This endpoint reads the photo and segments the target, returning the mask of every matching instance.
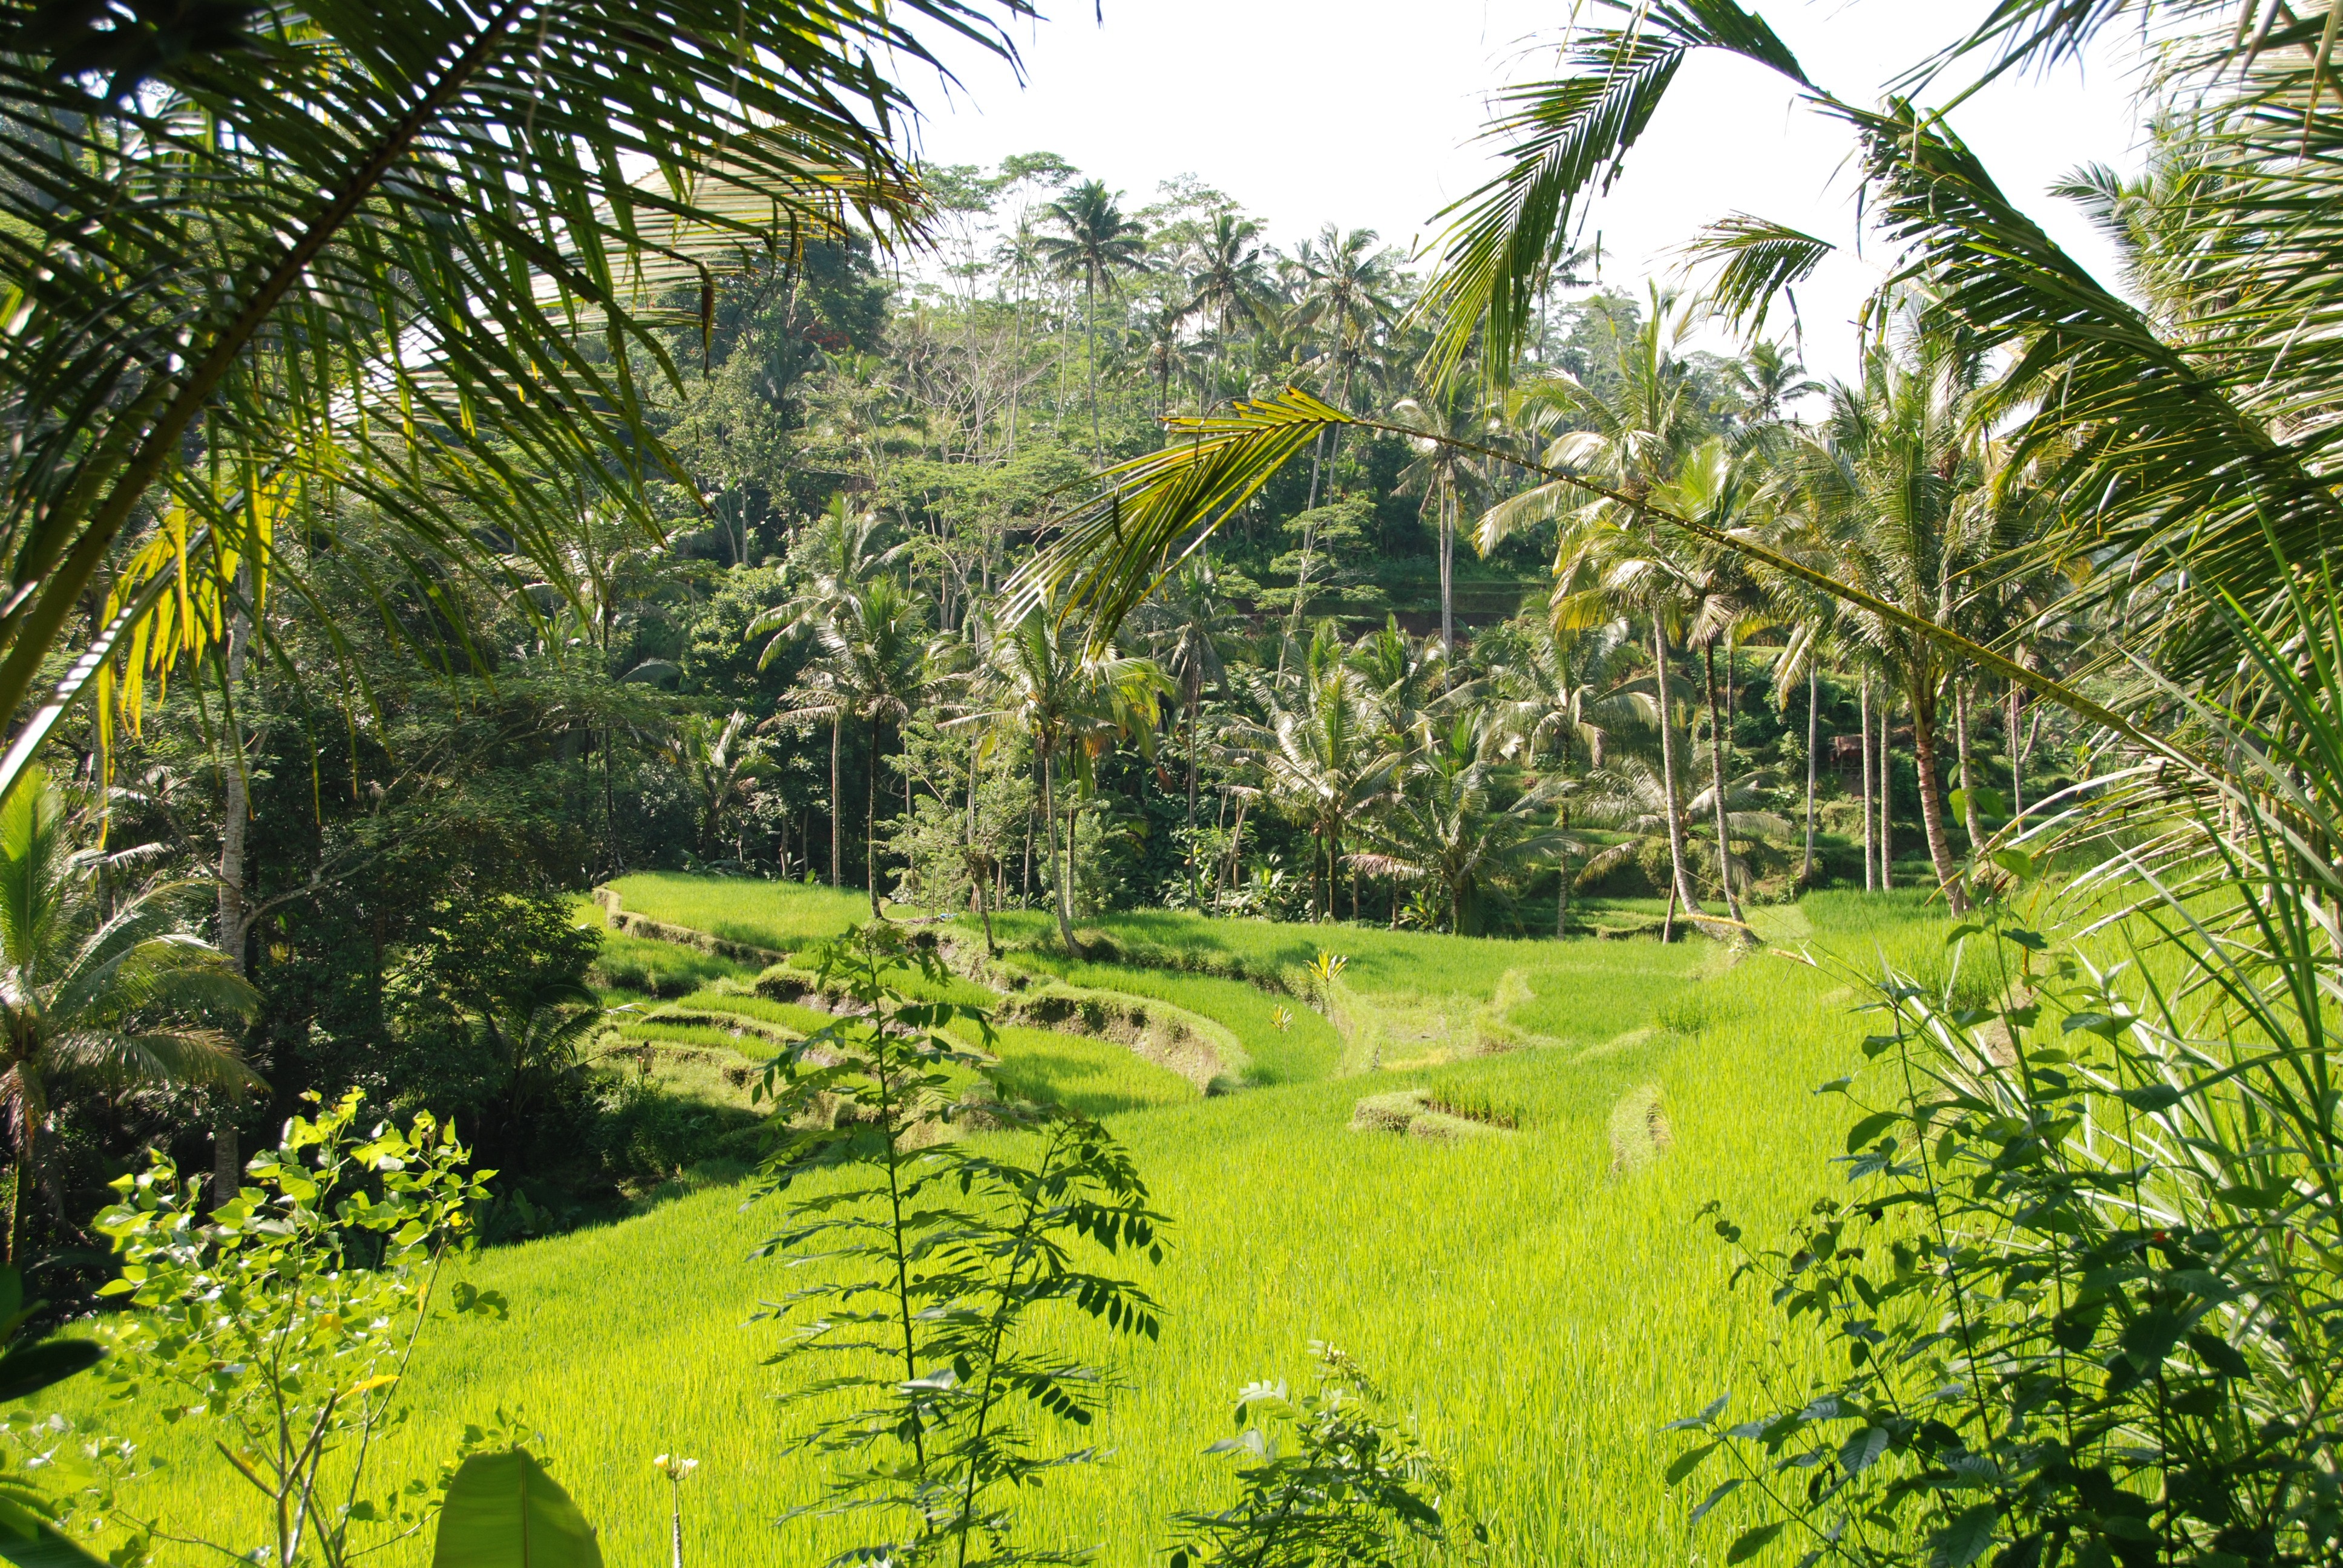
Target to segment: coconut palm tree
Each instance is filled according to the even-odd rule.
[[[1446,912],[1449,930],[1463,936],[1483,932],[1489,894],[1499,883],[1548,859],[1561,863],[1565,876],[1572,841],[1551,816],[1558,782],[1528,789],[1508,807],[1496,806],[1507,732],[1486,710],[1461,711],[1433,729],[1430,744],[1411,759],[1387,809],[1368,819],[1365,833],[1376,848],[1351,858],[1356,869],[1427,885]]]
[[[1102,286],[1111,289],[1119,273],[1147,271],[1151,266],[1145,252],[1144,226],[1126,216],[1117,204],[1118,193],[1110,192],[1101,181],[1088,179],[1043,208],[1045,216],[1064,229],[1062,235],[1039,236],[1034,242],[1035,254],[1061,277],[1082,281],[1089,368],[1089,400],[1094,459],[1100,455],[1101,444],[1097,403],[1098,356],[1095,315],[1096,297]]]
[[[1420,388],[1415,396],[1402,400],[1393,407],[1392,423],[1407,432],[1416,459],[1398,476],[1401,488],[1422,497],[1421,507],[1432,516],[1436,531],[1441,608],[1441,639],[1444,656],[1453,664],[1455,658],[1453,599],[1454,544],[1463,507],[1477,502],[1490,488],[1487,461],[1473,449],[1492,433],[1477,389],[1461,379],[1444,385]]]
[[[1651,699],[1631,688],[1641,673],[1628,668],[1631,632],[1624,619],[1576,630],[1557,630],[1549,619],[1539,624],[1525,649],[1498,670],[1493,698],[1498,715],[1522,744],[1525,766],[1537,767],[1540,749],[1551,739],[1565,765],[1574,747],[1584,747],[1587,771],[1603,769],[1617,734],[1625,726],[1651,719]]]
[[[1217,582],[1207,562],[1194,558],[1166,578],[1137,616],[1138,627],[1160,666],[1179,683],[1186,737],[1187,828],[1192,837],[1196,824],[1198,778],[1198,717],[1203,689],[1225,678],[1225,654],[1233,648],[1243,625],[1218,592]]]
[[[664,749],[666,757],[681,773],[699,809],[698,841],[702,858],[714,859],[723,824],[741,807],[748,787],[757,776],[764,759],[764,746],[755,736],[743,736],[749,716],[737,709],[720,724],[705,714],[687,714],[678,722]]]
[[[1616,334],[1610,357],[1615,373],[1599,388],[1561,370],[1527,384],[1509,399],[1509,422],[1521,434],[1544,443],[1541,460],[1550,468],[1583,474],[1602,487],[1593,490],[1559,478],[1539,484],[1487,509],[1476,528],[1476,545],[1484,554],[1518,528],[1548,518],[1559,523],[1553,606],[1558,628],[1604,624],[1625,610],[1648,618],[1653,643],[1653,709],[1660,730],[1663,785],[1671,802],[1684,794],[1674,744],[1675,715],[1669,688],[1671,646],[1699,604],[1698,560],[1688,537],[1665,535],[1647,526],[1643,507],[1657,506],[1712,425],[1679,347],[1695,318],[1680,297],[1654,286],[1645,315],[1631,330]],[[1684,858],[1681,821],[1670,830],[1674,895],[1691,916],[1700,914]]]
[[[815,631],[820,650],[786,699],[783,719],[803,723],[827,720],[834,727],[857,719],[866,725],[869,758],[866,778],[866,880],[872,917],[880,918],[875,806],[883,725],[900,726],[920,707],[931,684],[927,664],[928,628],[924,605],[889,574],[873,578],[845,598]]]
[[[470,1030],[476,1046],[495,1064],[501,1080],[500,1094],[507,1137],[516,1137],[529,1111],[564,1080],[582,1070],[592,1059],[586,1053],[604,1025],[605,1012],[590,990],[559,981],[539,989],[510,1008],[484,1010],[471,1017]]]
[[[1803,500],[1831,543],[1834,576],[1924,622],[1966,633],[1995,630],[1977,624],[1986,601],[1976,594],[1990,564],[2016,541],[2001,537],[2000,525],[2017,514],[1991,507],[1983,494],[1985,446],[1975,411],[1984,368],[1977,355],[1940,337],[1924,333],[1913,337],[1908,357],[1884,347],[1868,356],[1860,383],[1834,386],[1828,417],[1795,444],[1791,457]],[[1966,896],[1946,829],[1941,750],[1945,703],[1956,668],[1940,642],[1904,623],[1855,604],[1839,612],[1849,636],[1867,649],[1910,709],[1924,832],[1935,873],[1956,912],[1966,910]]]
[[[893,141],[909,101],[879,64],[933,61],[915,29],[953,33],[1006,55],[1009,42],[953,0],[690,1],[653,13],[628,5],[542,12],[513,0],[476,8],[397,0],[359,5],[265,1],[160,27],[96,12],[11,13],[0,96],[12,177],[0,182],[0,276],[11,280],[8,332],[0,335],[0,717],[35,726],[0,761],[0,794],[11,788],[59,717],[131,648],[151,672],[224,638],[246,565],[259,561],[249,598],[287,591],[327,622],[354,609],[276,558],[324,497],[357,497],[422,592],[467,575],[510,587],[551,577],[579,516],[578,487],[654,538],[649,478],[679,472],[655,428],[646,382],[682,383],[650,312],[669,292],[770,234],[842,235],[850,213],[890,235],[917,221],[920,188]],[[51,651],[68,637],[87,640],[54,700],[24,713]],[[171,635],[134,640],[132,629],[164,613],[179,617]]]
[[[1353,229],[1346,234],[1331,223],[1323,226],[1314,244],[1305,239],[1297,248],[1292,264],[1301,284],[1291,318],[1294,326],[1316,338],[1329,371],[1324,382],[1334,389],[1338,407],[1353,407],[1353,379],[1373,339],[1399,315],[1397,260],[1393,252],[1380,248],[1373,230]],[[1338,452],[1340,431],[1323,430],[1313,447],[1308,508],[1319,505],[1321,471],[1332,465]]]
[[[834,496],[821,518],[795,536],[781,578],[787,597],[750,619],[745,636],[769,638],[757,665],[760,672],[803,638],[832,621],[850,599],[890,569],[910,548],[908,540],[882,548],[882,523],[874,512],[850,508],[842,494]],[[830,885],[841,887],[843,807],[840,773],[844,709],[831,706]]]
[[[1042,803],[1060,934],[1070,957],[1081,956],[1072,928],[1073,824],[1069,817],[1061,857],[1058,784],[1063,769],[1071,769],[1078,780],[1088,777],[1094,759],[1125,739],[1151,747],[1159,702],[1170,685],[1154,661],[1112,654],[1095,656],[1086,652],[1088,628],[1059,617],[1046,606],[1037,607],[992,647],[990,677],[972,700],[969,720],[1011,728],[1030,738],[1041,774]]]
[[[1219,357],[1239,321],[1260,323],[1268,319],[1276,290],[1267,257],[1258,242],[1260,225],[1225,211],[1216,214],[1212,226],[1198,243],[1193,259],[1192,291],[1188,308],[1213,321],[1219,330],[1211,371],[1211,389],[1200,412],[1209,414],[1218,393],[1220,378]]]
[[[1384,730],[1365,678],[1343,660],[1342,647],[1330,628],[1320,629],[1297,668],[1282,677],[1256,678],[1252,685],[1265,719],[1240,732],[1239,744],[1252,750],[1262,768],[1264,792],[1271,803],[1292,820],[1306,826],[1317,842],[1318,910],[1321,920],[1333,919],[1344,832],[1386,797],[1400,757],[1383,744]]]
[[[62,791],[36,769],[0,807],[0,1095],[5,1098],[15,1177],[7,1244],[9,1262],[18,1261],[34,1191],[42,1181],[43,1140],[60,1096],[72,1088],[109,1094],[166,1087],[203,1087],[239,1095],[259,1082],[214,1021],[249,1017],[257,997],[221,952],[194,936],[172,907],[179,888],[151,887],[126,900],[109,900],[104,879],[134,864],[136,850],[112,855],[79,845],[93,824],[76,819]]]

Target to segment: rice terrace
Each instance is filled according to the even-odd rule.
[[[0,0],[0,1560],[21,1568],[2287,1568],[2343,1560],[2343,1089],[2326,1032],[2343,998],[2343,0],[1544,3],[1036,7],[1026,0],[191,0],[173,7]]]

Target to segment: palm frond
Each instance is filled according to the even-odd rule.
[[[1534,299],[1552,269],[1570,250],[1573,220],[1582,197],[1613,179],[1665,95],[1685,57],[1697,48],[1721,48],[1755,59],[1805,85],[1803,68],[1764,21],[1728,0],[1651,0],[1606,7],[1626,15],[1624,25],[1578,30],[1565,57],[1572,74],[1509,90],[1484,136],[1503,144],[1504,169],[1442,213],[1449,221],[1441,266],[1416,307],[1416,318],[1435,325],[1434,378],[1452,378],[1478,337],[1484,375],[1500,383],[1509,376],[1534,317]]]
[[[702,0],[646,11],[625,0],[548,11],[510,0],[470,9],[399,0],[263,5],[244,24],[255,47],[134,57],[102,80],[76,61],[119,53],[115,14],[0,0],[0,149],[11,170],[0,200],[0,420],[9,430],[0,514],[0,713],[17,713],[55,642],[139,518],[181,510],[211,532],[210,568],[226,583],[238,557],[266,560],[272,493],[314,521],[355,504],[387,524],[420,575],[528,558],[552,582],[581,480],[651,529],[640,486],[672,467],[646,421],[645,377],[677,379],[649,305],[665,281],[705,271],[719,251],[837,231],[850,219],[897,236],[917,217],[918,187],[892,143],[906,101],[872,59],[931,60],[913,25],[955,32],[1005,53],[1008,40],[961,0],[759,0],[749,6]],[[103,634],[117,640],[165,601],[184,611],[172,648],[215,635],[220,619],[185,600],[191,562],[173,547],[178,594],[145,594],[151,573],[127,578],[146,609]]]
[[[1832,244],[1799,231],[1745,214],[1734,214],[1714,224],[1684,248],[1686,256],[1695,263],[1718,263],[1718,271],[1707,292],[1711,307],[1735,323],[1754,332],[1762,330],[1773,300],[1808,279],[1835,248]]]
[[[1518,467],[1548,481],[1575,487],[1624,507],[1641,526],[1674,528],[1875,617],[1880,623],[1927,640],[2159,754],[2170,751],[2177,742],[2152,734],[2066,683],[1783,552],[1745,530],[1724,530],[1632,496],[1594,477],[1556,468],[1495,447],[1348,415],[1290,387],[1277,397],[1241,405],[1229,416],[1171,422],[1175,433],[1193,431],[1196,438],[1105,470],[1095,478],[1101,494],[1068,516],[1054,537],[1006,585],[1011,603],[1030,615],[1054,599],[1061,618],[1083,610],[1094,648],[1109,648],[1122,616],[1151,592],[1163,576],[1329,427],[1349,427],[1434,443]]]

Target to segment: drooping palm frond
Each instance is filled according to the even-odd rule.
[[[117,642],[166,596],[146,585],[267,553],[253,498],[279,490],[312,522],[355,507],[379,519],[419,573],[487,569],[513,556],[552,565],[581,483],[642,518],[639,485],[669,466],[645,418],[645,378],[678,377],[646,307],[664,283],[696,276],[706,311],[709,253],[834,232],[850,218],[897,234],[917,215],[918,186],[892,144],[906,99],[873,60],[930,60],[913,26],[935,26],[1006,53],[1008,41],[961,0],[687,0],[651,10],[620,0],[549,10],[517,0],[451,7],[417,0],[261,5],[231,33],[180,53],[116,10],[0,1],[0,715],[18,716],[43,661],[140,518],[183,509],[199,548],[133,585],[100,636]]]
[[[1054,600],[1059,617],[1086,616],[1094,647],[1108,647],[1122,616],[1327,427],[1356,427],[1414,440],[1427,438],[1420,429],[1342,414],[1307,394],[1290,388],[1276,397],[1240,405],[1231,416],[1168,421],[1175,437],[1193,432],[1195,438],[1110,468],[1096,477],[1098,494],[1061,519],[1057,534],[1005,585],[1009,604],[1023,615]],[[1517,453],[1443,437],[1442,443],[1620,504],[1649,527],[1678,528],[1704,543],[1737,553],[1775,573],[1839,599],[2036,693],[2154,752],[2167,752],[2176,742],[2152,735],[2070,685],[1783,552],[1745,530],[1724,531],[1628,494],[1589,475],[1532,461]]]
[[[1684,248],[1688,260],[1718,264],[1706,295],[1712,307],[1729,318],[1746,325],[1751,332],[1762,331],[1773,300],[1807,280],[1836,247],[1817,237],[1745,214],[1734,214],[1712,225]]]
[[[1723,48],[1757,59],[1804,85],[1806,79],[1795,58],[1762,19],[1727,0],[1651,0],[1621,7],[1624,25],[1577,30],[1564,58],[1572,73],[1510,89],[1484,136],[1504,146],[1503,172],[1443,211],[1449,220],[1441,266],[1418,303],[1418,317],[1438,327],[1433,363],[1437,379],[1453,376],[1477,336],[1484,375],[1500,385],[1509,376],[1534,317],[1534,300],[1544,279],[1572,249],[1573,221],[1588,192],[1607,186],[1661,104],[1684,59],[1698,48]]]

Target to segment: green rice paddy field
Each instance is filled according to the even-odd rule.
[[[1188,955],[1213,974],[1022,953],[1010,961],[1076,982],[1161,999],[1226,1024],[1250,1056],[1239,1091],[1212,1097],[1110,1042],[1018,1028],[999,1042],[1011,1081],[1102,1114],[1129,1144],[1174,1225],[1168,1257],[1146,1282],[1169,1310],[1161,1343],[1115,1352],[1125,1388],[1093,1435],[1111,1459],[1061,1476],[1019,1506],[1029,1540],[1098,1550],[1112,1568],[1161,1561],[1172,1513],[1230,1502],[1229,1462],[1203,1451],[1227,1434],[1237,1388],[1256,1378],[1307,1379],[1311,1341],[1331,1341],[1362,1360],[1455,1468],[1462,1508],[1487,1521],[1502,1563],[1646,1563],[1721,1556],[1739,1527],[1730,1503],[1689,1533],[1690,1498],[1666,1490],[1662,1472],[1677,1449],[1661,1424],[1784,1369],[1762,1293],[1728,1292],[1729,1257],[1694,1212],[1714,1198],[1762,1239],[1835,1184],[1847,1103],[1813,1088],[1858,1067],[1865,1024],[1845,970],[1792,960],[1807,951],[1874,971],[1882,960],[1942,972],[1942,924],[1912,896],[1832,895],[1759,913],[1768,945],[1737,962],[1704,940],[1503,941],[1147,914],[1100,922],[1122,955]],[[847,1537],[780,1514],[816,1497],[821,1472],[791,1445],[803,1416],[774,1400],[786,1372],[760,1364],[780,1335],[751,1316],[800,1282],[781,1263],[749,1259],[779,1216],[725,1182],[702,1181],[629,1221],[482,1254],[465,1271],[510,1300],[509,1321],[436,1327],[417,1354],[409,1386],[414,1417],[387,1454],[389,1469],[427,1473],[464,1422],[517,1411],[546,1436],[555,1471],[598,1525],[612,1568],[667,1561],[666,1486],[650,1458],[677,1452],[702,1462],[685,1489],[684,1560],[695,1568],[821,1561]],[[640,1009],[628,1031],[650,1049],[753,1059],[820,1015],[747,997],[740,966],[614,939],[604,974]],[[629,911],[794,952],[868,912],[860,899],[826,890],[646,875],[618,884]],[[1359,1100],[1416,1086],[1512,1120],[1518,1131],[1444,1142],[1349,1127]],[[224,1470],[183,1432],[156,1432],[152,1447],[173,1462],[137,1502],[143,1511],[218,1521]],[[1349,958],[1332,1020],[1260,984],[1323,949]],[[1041,936],[1047,917],[1011,914],[1000,923],[1011,943]],[[1644,1108],[1657,1097],[1665,1145],[1654,1152]]]

